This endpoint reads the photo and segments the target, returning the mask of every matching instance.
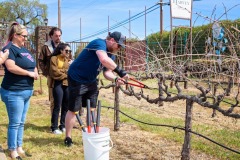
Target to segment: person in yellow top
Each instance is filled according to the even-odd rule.
[[[52,79],[52,83],[51,85],[53,89],[54,106],[51,119],[51,129],[53,134],[62,134],[62,132],[65,132],[65,117],[68,110],[68,88],[67,73],[70,63],[69,64],[69,59],[68,57],[71,52],[70,47],[70,45],[65,43],[60,43],[55,50],[52,56],[50,61],[50,65],[49,74]],[[58,127],[58,119],[60,110],[61,108],[60,124]]]

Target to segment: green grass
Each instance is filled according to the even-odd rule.
[[[239,151],[240,145],[240,131],[234,131],[227,129],[220,129],[216,127],[212,126],[206,125],[193,124],[192,130],[205,136],[221,144],[231,148]],[[207,140],[196,135],[192,135],[191,148],[205,153],[213,156],[220,159],[230,159],[234,160],[236,159],[240,159],[240,155],[220,147],[217,145]],[[171,141],[174,141],[180,144],[183,144],[184,138],[184,131],[171,128],[154,126],[142,124],[130,119],[124,115],[120,114],[120,118],[122,123],[128,123],[137,125],[141,129],[149,132],[158,134],[158,135],[167,139]],[[163,124],[167,125],[183,127],[185,122],[181,119],[175,118],[163,118],[156,116],[158,115],[147,114],[140,110],[132,108],[129,108],[125,106],[120,106],[120,110],[134,118],[140,120],[144,122],[156,124]],[[113,117],[113,112],[106,109],[103,110],[103,113]],[[112,105],[105,101],[102,101],[102,104],[107,106]]]
[[[70,148],[65,147],[63,141],[65,136],[64,134],[60,135],[53,135],[50,131],[50,112],[49,105],[42,105],[47,99],[47,95],[46,78],[42,78],[43,89],[44,93],[42,95],[34,96],[31,99],[30,107],[28,112],[25,126],[24,139],[24,148],[34,156],[30,158],[23,158],[26,159],[57,160],[64,160],[69,159],[73,160],[78,159],[83,159],[83,154],[81,130],[75,129],[74,128],[72,136],[74,137],[74,141],[76,145],[74,145]],[[6,108],[3,102],[1,100],[0,105],[0,113],[1,117],[0,124],[0,144],[6,152],[7,146],[7,131],[8,119],[7,115]],[[35,90],[40,90],[40,80],[36,81],[34,86]],[[40,104],[36,103],[33,103],[33,101],[39,101]]]
[[[231,148],[235,150],[240,151],[240,130],[234,131],[227,129],[229,128],[221,129],[209,125],[205,125],[193,124],[192,130],[205,136],[227,147]],[[192,135],[191,147],[201,152],[212,155],[220,159],[240,159],[240,155],[232,152],[221,147],[207,140],[196,135]],[[120,113],[121,122],[129,123],[134,124],[138,126],[143,130],[150,132],[155,133],[170,140],[183,144],[184,136],[184,131],[174,130],[171,128],[162,127],[158,127],[146,125],[136,122],[121,114]],[[120,110],[134,118],[140,120],[144,122],[162,124],[170,125],[175,126],[184,126],[184,121],[173,117],[171,118],[162,118],[151,114],[147,114],[140,110],[126,107],[121,105]],[[157,82],[153,80],[148,80],[143,83],[149,85]],[[175,89],[169,88],[169,91],[173,92],[173,93],[178,91]],[[158,94],[158,90],[151,90],[151,93]],[[112,105],[105,101],[103,101],[103,104],[106,103],[106,106],[114,106]],[[223,100],[230,102],[232,98],[226,98]],[[197,93],[186,91],[192,96]],[[113,119],[113,113],[111,114]]]
[[[42,95],[34,96],[32,97],[29,111],[27,115],[27,119],[25,127],[24,144],[24,148],[33,154],[35,156],[27,159],[56,160],[63,160],[68,159],[72,160],[79,159],[83,159],[83,151],[81,131],[77,129],[74,129],[72,134],[75,145],[70,148],[67,148],[63,145],[64,135],[54,135],[50,133],[50,115],[49,106],[44,104],[47,99],[47,95],[46,78],[42,78],[43,90],[44,91]],[[193,124],[193,130],[206,136],[220,143],[240,151],[240,131],[235,131],[225,128],[222,129],[204,124]],[[202,138],[192,134],[191,148],[213,156],[219,159],[240,159],[240,155],[229,151],[218,146]],[[174,130],[173,128],[150,126],[152,125],[145,125],[132,120],[121,114],[120,113],[121,122],[137,125],[141,129],[159,135],[159,136],[178,143],[182,146],[184,138],[184,131],[178,130]],[[120,104],[121,111],[139,120],[150,123],[162,124],[176,126],[184,126],[184,121],[178,118],[174,118],[174,114],[171,118],[165,118],[145,112],[139,109],[126,107]],[[2,101],[0,103],[0,113],[1,117],[0,124],[0,144],[5,151],[7,148],[7,131],[8,119],[5,106]],[[113,119],[113,110],[108,110],[104,108],[102,110],[102,115]],[[106,99],[101,99],[103,106],[114,106]],[[40,81],[35,81],[35,90],[40,90]]]

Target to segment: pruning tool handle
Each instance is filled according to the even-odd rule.
[[[87,132],[86,131],[84,127],[83,123],[80,117],[78,112],[75,112],[75,114],[80,126],[81,127],[83,132]]]
[[[131,82],[125,82],[125,84],[129,84],[129,85],[135,86],[140,88],[148,88],[146,85],[136,80],[136,79],[133,78],[128,78],[133,81],[136,82],[136,83],[131,83]],[[137,83],[137,84],[136,84]]]
[[[133,78],[129,78],[129,79],[138,83],[144,86],[144,84],[139,81],[137,81],[137,80]]]

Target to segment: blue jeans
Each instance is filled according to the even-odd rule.
[[[2,88],[1,89],[1,97],[3,102],[5,103],[8,115],[9,121],[7,137],[8,145],[8,149],[11,150],[16,150],[17,147],[22,147],[24,130],[24,125],[26,117],[27,112],[29,107],[29,100],[33,93],[33,90],[24,90],[16,91],[6,90]]]

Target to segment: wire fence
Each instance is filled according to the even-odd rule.
[[[113,107],[105,106],[101,106],[104,108],[111,109],[117,111],[118,111],[122,114],[130,119],[131,119],[139,123],[151,126],[164,127],[171,128],[175,131],[176,129],[184,131],[186,131],[193,134],[203,138],[217,145],[234,153],[240,154],[240,151],[233,149],[232,148],[222,144],[221,143],[214,140],[206,136],[204,136],[204,135],[189,129],[184,128],[186,127],[174,126],[165,124],[161,124],[145,122],[135,118],[134,117],[129,115],[122,111]]]

